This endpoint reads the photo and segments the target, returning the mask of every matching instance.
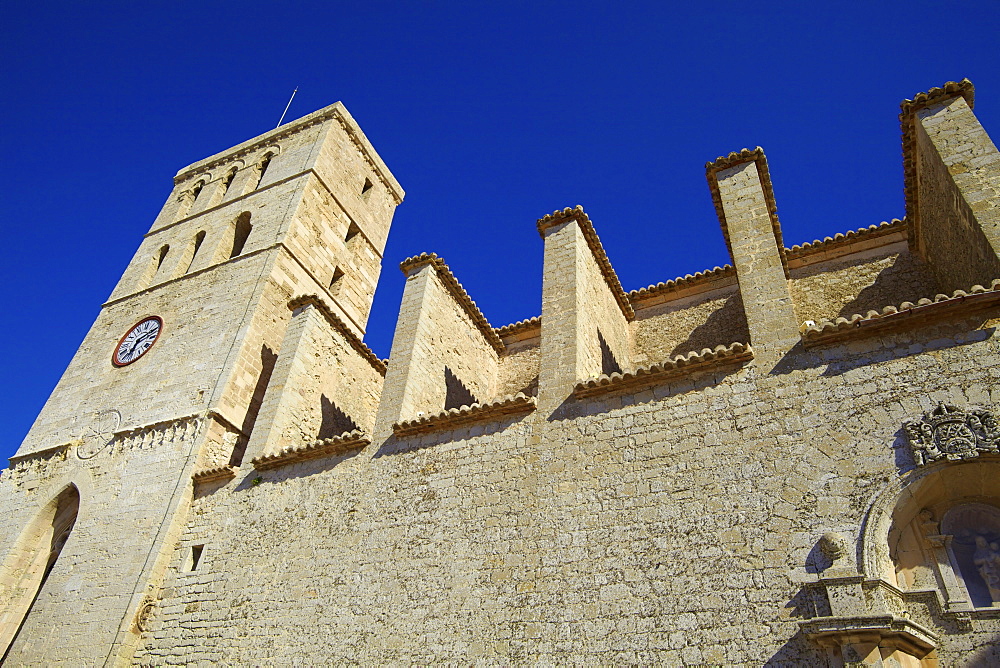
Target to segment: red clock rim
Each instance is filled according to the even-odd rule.
[[[163,333],[163,321],[161,317],[153,315],[145,317],[136,322],[130,327],[125,332],[115,345],[112,357],[112,364],[116,367],[122,367],[127,366],[141,359],[152,347]],[[123,362],[119,360],[118,355],[119,350],[123,342],[134,329],[141,324],[150,320],[154,320],[158,321],[160,326],[155,337],[149,347],[142,353],[134,359],[128,362]]]

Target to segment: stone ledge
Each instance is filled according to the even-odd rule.
[[[407,258],[400,265],[400,269],[406,274],[416,268],[428,265],[433,267],[449,292],[470,318],[479,331],[498,354],[503,354],[505,347],[497,332],[489,323],[478,307],[461,284],[457,280],[444,260],[435,253],[421,253],[420,255]]]
[[[944,86],[933,88],[925,93],[918,93],[911,99],[903,100],[900,105],[901,111],[899,118],[901,128],[904,178],[904,202],[909,235],[909,243],[912,253],[921,254],[919,233],[920,223],[917,213],[918,205],[918,195],[916,165],[916,142],[915,125],[917,112],[924,108],[958,96],[964,97],[970,108],[974,108],[974,87],[971,81],[966,78],[959,82],[949,81]]]
[[[591,221],[581,205],[572,208],[567,207],[547,215],[537,221],[536,225],[540,235],[544,240],[546,230],[556,225],[573,220],[577,222],[605,280],[625,318],[630,321],[635,318],[631,304],[603,247]]]
[[[780,258],[786,278],[789,273],[785,248],[783,242],[779,219],[767,162],[763,149],[759,146],[752,150],[745,148],[738,153],[733,151],[726,156],[720,156],[714,161],[705,163],[706,175],[713,201],[731,259],[733,258],[732,249],[726,218],[718,186],[717,172],[748,162],[755,162],[768,211]]]
[[[656,284],[630,291],[627,296],[633,305],[638,301],[653,298],[672,291],[679,291],[712,281],[736,276],[735,270],[732,265],[728,264],[721,267],[717,266],[712,269],[701,271]]]
[[[907,231],[905,221],[894,218],[891,222],[884,221],[877,225],[873,225],[853,231],[835,234],[834,236],[797,245],[784,249],[790,262],[794,260],[801,260],[813,255],[845,248],[857,243],[898,234],[905,236]]]
[[[639,368],[631,372],[606,374],[577,383],[572,394],[579,398],[591,396],[611,391],[649,385],[687,374],[692,371],[701,370],[746,362],[753,358],[753,349],[747,344],[736,342],[727,347],[720,345],[713,350],[706,348],[701,351],[678,356],[667,361]]]
[[[268,470],[307,460],[340,454],[365,447],[371,443],[370,438],[359,430],[353,430],[332,438],[320,439],[303,446],[286,448],[276,454],[264,455],[252,460],[253,467],[258,470]]]
[[[540,327],[541,320],[541,316],[535,316],[530,318],[512,323],[495,329],[498,336],[504,338],[520,333],[526,330]]]
[[[309,305],[314,305],[331,326],[347,339],[350,344],[378,373],[384,377],[386,373],[386,365],[384,361],[378,358],[372,350],[348,328],[346,324],[337,317],[330,308],[319,296],[312,294],[293,298],[288,304],[289,309],[293,310]]]
[[[214,481],[227,480],[234,478],[236,475],[236,467],[229,465],[203,469],[193,473],[192,478],[194,484],[200,484]]]
[[[798,622],[803,635],[822,647],[840,648],[842,644],[854,642],[872,642],[878,645],[888,644],[920,658],[931,652],[938,645],[939,637],[931,631],[909,619],[886,614],[851,617],[818,617]]]
[[[393,432],[397,437],[408,436],[439,430],[452,429],[462,425],[478,422],[494,420],[501,417],[533,411],[536,406],[536,399],[521,393],[484,404],[474,404],[451,409],[432,415],[399,422],[393,425]]]
[[[803,342],[807,345],[815,345],[858,337],[862,337],[892,328],[916,326],[945,318],[958,312],[971,312],[1000,305],[1000,278],[993,281],[989,289],[979,285],[972,287],[969,293],[959,290],[951,295],[937,294],[933,300],[928,298],[920,299],[917,303],[905,302],[898,306],[886,306],[881,313],[873,310],[864,315],[855,314],[848,318],[840,317],[835,320],[826,320],[813,324],[804,323],[801,328]]]
[[[47,459],[67,452],[69,448],[82,442],[78,439],[63,444],[32,452],[18,456],[16,455],[8,458],[9,466],[12,470],[16,465],[36,459]]]

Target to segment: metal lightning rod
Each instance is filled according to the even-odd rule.
[[[276,127],[280,127],[285,116],[293,100],[296,93],[297,93],[298,87],[296,87],[293,92],[282,114]]]

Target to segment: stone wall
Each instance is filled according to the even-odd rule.
[[[736,371],[687,377],[640,392],[597,397],[576,403],[577,419],[550,424],[540,415],[439,433],[411,448],[404,439],[387,448],[375,443],[356,457],[304,464],[292,471],[250,472],[197,499],[138,663],[153,665],[196,661],[306,663],[319,655],[332,662],[397,663],[500,661],[760,665],[766,662],[823,663],[822,653],[797,635],[798,621],[815,615],[812,590],[816,542],[828,530],[858,536],[868,507],[887,482],[911,465],[900,448],[900,424],[940,401],[1000,406],[1000,348],[995,319],[934,327],[795,354],[783,374],[766,373],[753,363]],[[943,639],[938,656],[944,666],[988,649],[995,622],[976,618],[972,633]],[[201,571],[184,573],[184,556],[193,544],[206,545]],[[919,613],[945,628],[951,623],[926,603]]]
[[[922,298],[931,298],[939,292],[937,280],[927,264],[909,252],[905,242],[900,241],[887,246],[836,259],[813,263],[791,271],[790,289],[794,300],[796,316],[799,321],[833,319],[866,313],[871,310],[881,311],[885,306],[897,306],[906,301],[915,302]]]
[[[642,366],[664,361],[672,357],[708,348],[713,349],[720,345],[727,346],[735,342],[748,343],[749,337],[742,301],[737,286],[726,287],[637,308],[636,319],[632,324],[634,346],[635,366]]]

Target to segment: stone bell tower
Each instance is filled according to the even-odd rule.
[[[239,465],[251,436],[292,313],[287,304],[298,295],[315,295],[355,338],[363,336],[393,214],[404,193],[345,108],[337,103],[181,170],[174,179],[174,189],[0,481],[0,624],[0,650],[11,665],[62,662],[77,665],[126,663],[190,503],[192,471]]]

